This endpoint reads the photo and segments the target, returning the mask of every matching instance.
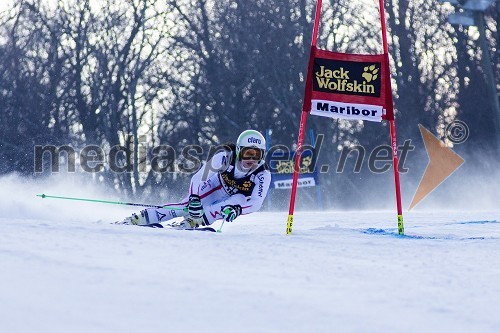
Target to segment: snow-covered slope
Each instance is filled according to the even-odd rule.
[[[258,213],[225,225],[222,233],[193,232],[111,225],[110,213],[103,218],[90,204],[82,204],[79,208],[61,215],[21,218],[7,218],[5,212],[0,219],[0,321],[3,332],[197,332],[499,332],[500,268],[500,212],[448,212],[406,214],[406,237],[397,237],[394,212],[300,212],[295,215],[294,234],[285,236],[286,213]],[[116,208],[112,215],[120,218],[129,212]]]

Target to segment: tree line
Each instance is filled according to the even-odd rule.
[[[277,1],[273,0],[243,1],[136,0],[66,1],[24,0],[15,2],[0,15],[0,174],[15,172],[33,176],[33,147],[37,145],[69,145],[82,148],[89,145],[98,145],[105,150],[117,146],[127,147],[132,153],[120,155],[121,163],[130,163],[133,167],[130,172],[101,171],[95,181],[104,183],[124,194],[162,194],[168,196],[170,190],[185,182],[189,174],[156,172],[141,167],[147,160],[138,150],[165,144],[180,152],[185,146],[194,144],[208,148],[203,152],[205,158],[209,146],[235,140],[240,131],[250,128],[270,131],[273,143],[293,146],[297,136],[315,3],[310,0]],[[434,0],[403,1],[391,0],[386,2],[393,86],[399,139],[419,140],[418,122],[442,137],[447,124],[458,118],[465,121],[471,130],[471,140],[490,150],[495,129],[490,116],[493,112],[486,98],[482,98],[486,89],[485,70],[478,44],[478,30],[473,27],[450,26],[446,18],[452,9]],[[371,2],[339,0],[324,1],[319,40],[319,47],[340,52],[378,53],[382,51],[377,5]],[[359,144],[368,149],[389,141],[387,127],[362,122],[310,118],[309,125],[316,133],[325,135],[319,164],[331,164],[334,171],[341,148]],[[339,197],[339,188],[355,191],[357,174],[344,173],[341,177],[331,172],[321,175],[324,192]],[[497,48],[495,12],[485,13],[486,34],[493,60]]]

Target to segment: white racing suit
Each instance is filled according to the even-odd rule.
[[[242,215],[258,211],[261,207],[268,191],[271,179],[271,175],[265,166],[263,162],[256,168],[247,172],[238,167],[239,163],[236,160],[234,151],[224,151],[214,155],[212,159],[201,167],[192,177],[188,196],[179,202],[165,204],[168,208],[150,208],[146,209],[148,224],[165,222],[174,218],[189,215],[185,208],[187,207],[189,195],[196,194],[201,198],[204,213],[203,220],[205,225],[211,224],[218,219],[222,219],[221,208],[227,205],[240,205]]]

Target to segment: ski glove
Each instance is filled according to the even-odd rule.
[[[242,209],[240,205],[226,205],[221,208],[221,212],[223,217],[226,222],[231,222],[238,217],[242,213]]]
[[[201,218],[204,214],[200,196],[196,195],[197,194],[193,194],[189,196],[188,211],[189,214],[191,218],[197,219]]]

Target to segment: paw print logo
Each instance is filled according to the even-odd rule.
[[[368,66],[364,67],[364,72],[362,75],[366,82],[368,82],[368,83],[376,79],[377,79],[379,70],[375,65],[370,65],[372,66]]]
[[[312,159],[311,156],[307,156],[302,159],[302,165],[306,168],[308,168],[311,163],[312,163]]]

